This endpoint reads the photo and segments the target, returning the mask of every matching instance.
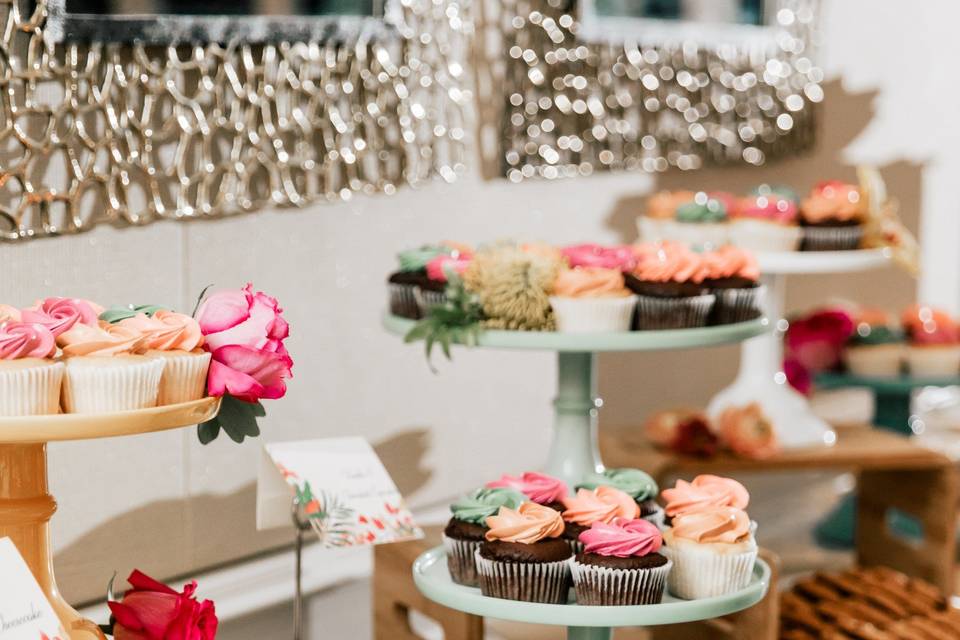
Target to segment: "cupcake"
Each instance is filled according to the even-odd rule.
[[[581,534],[580,541],[585,549],[571,561],[571,572],[578,605],[627,606],[661,603],[672,564],[666,557],[658,553],[662,545],[662,535],[656,526],[644,520],[615,519],[612,523],[597,522]]]
[[[563,520],[556,510],[531,502],[525,502],[516,510],[501,506],[497,515],[488,517],[486,522],[489,529],[485,534],[485,540],[476,552],[476,563],[481,591],[486,596],[505,599],[552,604],[563,604],[567,603],[570,584],[569,561],[572,555],[569,544],[561,538],[564,528]]]
[[[119,321],[118,326],[129,328],[144,336],[139,348],[145,356],[163,359],[164,365],[156,404],[162,406],[198,400],[204,396],[211,354],[202,350],[204,338],[198,323],[190,316],[165,310],[156,310],[151,318],[143,313]]]
[[[657,242],[669,240],[677,240],[676,236],[681,232],[675,219],[676,213],[679,207],[693,201],[696,193],[692,191],[661,191],[648,198],[644,214],[638,217],[637,221],[640,240],[644,242]]]
[[[549,299],[556,321],[557,331],[571,333],[610,332],[629,331],[637,298],[625,287],[623,275],[619,269],[596,267],[580,267],[560,271],[553,285],[552,294]]]
[[[704,282],[709,272],[703,256],[678,243],[663,243],[654,245],[640,245],[636,248],[639,255],[639,261],[633,271],[625,276],[626,286],[638,296],[634,328],[641,330],[679,329],[705,326],[715,302],[715,296],[709,292]]]
[[[442,243],[438,245],[425,245],[418,248],[400,252],[397,257],[399,265],[399,269],[388,277],[389,305],[390,312],[394,315],[410,319],[420,319],[422,315],[423,299],[420,292],[424,290],[441,297],[445,288],[446,277],[439,281],[428,277],[427,267],[430,262],[441,256],[459,255],[462,251],[469,254],[469,249],[453,243]]]
[[[139,354],[144,337],[133,329],[103,322],[96,326],[78,323],[58,337],[57,342],[62,348],[62,360],[66,367],[62,391],[62,403],[64,411],[70,413],[103,413],[141,409],[156,406],[160,382],[164,369],[164,359]]]
[[[857,249],[860,245],[863,237],[863,223],[867,216],[866,200],[862,196],[857,186],[833,180],[818,183],[801,203],[800,218],[803,234],[801,249],[806,251],[847,250]]]
[[[525,472],[519,477],[504,474],[499,480],[488,482],[485,486],[489,488],[509,488],[520,492],[533,502],[552,508],[557,511],[563,511],[565,507],[563,501],[569,494],[568,486],[562,481],[548,475],[536,472]]]
[[[855,331],[846,344],[844,357],[847,368],[851,373],[862,376],[896,377],[900,375],[905,357],[905,341],[903,333],[900,329],[892,325],[886,313],[869,311],[860,314],[856,321]]]
[[[752,254],[742,249],[729,245],[703,255],[708,272],[704,283],[716,298],[711,317],[714,324],[727,324],[747,321],[762,316],[761,306],[765,288],[759,284],[760,271],[756,260]]]
[[[798,222],[798,209],[796,195],[786,188],[761,185],[749,196],[740,200],[730,223],[729,236],[731,243],[741,248],[758,252],[779,252],[796,250],[799,246],[802,235]]]
[[[96,327],[98,323],[98,315],[104,310],[94,303],[83,299],[56,297],[51,297],[37,302],[33,307],[21,311],[21,318],[23,322],[41,324],[50,330],[54,336],[58,337],[78,324],[83,324]]]
[[[678,516],[717,507],[733,507],[738,509],[745,510],[749,503],[749,493],[742,484],[732,479],[707,474],[696,476],[690,483],[679,479],[674,488],[666,489],[661,494],[665,502],[665,512],[668,519],[672,519]]]
[[[64,364],[52,360],[56,350],[55,338],[52,332],[43,325],[27,323],[14,320],[0,321],[0,415],[5,416],[49,415],[59,413],[60,392],[64,371]],[[15,317],[20,314],[7,313],[8,317]]]
[[[576,489],[596,489],[601,486],[607,486],[615,488],[629,495],[638,504],[640,511],[639,517],[658,525],[663,523],[663,510],[656,501],[656,497],[659,491],[657,484],[650,475],[638,469],[626,468],[605,469],[602,473],[589,476],[577,485]]]
[[[516,509],[527,500],[524,495],[512,489],[502,488],[480,488],[452,503],[450,508],[453,516],[444,530],[443,541],[447,554],[447,563],[452,580],[459,584],[474,587],[479,585],[476,571],[475,554],[489,529],[486,525],[486,518],[496,514],[501,506]]]
[[[909,341],[906,350],[906,361],[910,374],[915,377],[956,377],[960,371],[960,332],[954,320],[945,312],[925,306],[913,305],[903,312],[902,322]]]
[[[720,596],[745,588],[749,583],[758,552],[758,548],[752,532],[752,525],[745,510],[730,506],[716,506],[679,515],[673,518],[672,524],[663,533],[664,545],[661,552],[673,563],[668,578],[668,588],[674,596],[685,599],[696,599]]]
[[[640,514],[640,508],[634,499],[624,492],[609,486],[603,485],[593,489],[579,489],[575,496],[563,498],[565,509],[562,514],[565,524],[563,538],[568,541],[576,554],[583,549],[579,541],[580,534],[597,522],[610,523],[616,518],[623,518],[627,520],[635,520]]]
[[[667,239],[697,247],[716,248],[728,242],[728,205],[732,200],[725,194],[715,194],[703,192],[697,192],[692,200],[678,206],[675,215],[676,224],[672,228],[672,237]]]
[[[468,253],[466,249],[452,249],[450,253],[444,253],[433,258],[426,264],[426,280],[421,283],[417,290],[419,307],[422,316],[426,315],[432,307],[445,304],[447,300],[446,289],[450,278],[454,276],[462,276],[472,260],[472,253]]]
[[[637,264],[637,256],[632,246],[620,245],[607,247],[599,244],[588,243],[560,248],[560,253],[570,267],[586,267],[630,271]]]

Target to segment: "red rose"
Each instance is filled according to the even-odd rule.
[[[819,311],[791,322],[784,338],[788,358],[814,373],[830,369],[839,363],[844,345],[853,334],[854,324],[849,314],[844,311],[836,309],[828,309]]]
[[[120,602],[107,602],[116,621],[113,630],[114,640],[215,640],[218,623],[213,602],[206,600],[200,602],[194,596],[197,586],[195,582],[186,585],[182,594],[138,571],[134,571],[127,580],[133,588],[124,595]]]

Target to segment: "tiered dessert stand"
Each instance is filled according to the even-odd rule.
[[[871,249],[867,250],[757,253],[762,281],[767,289],[765,315],[775,324],[774,331],[743,342],[739,373],[731,385],[717,394],[708,405],[708,414],[714,418],[729,406],[759,402],[765,413],[772,421],[779,441],[784,448],[832,445],[836,439],[835,431],[821,419],[814,415],[806,398],[791,388],[782,369],[783,355],[782,335],[787,325],[784,319],[784,306],[786,291],[786,276],[800,274],[837,274],[871,270],[889,265],[892,255],[889,249]]]
[[[766,318],[742,323],[694,329],[586,334],[569,334],[552,332],[483,331],[477,347],[519,350],[555,351],[558,356],[558,389],[555,405],[554,435],[544,470],[573,486],[589,474],[604,470],[598,451],[596,418],[600,402],[596,395],[596,354],[600,352],[645,351],[704,347],[742,341],[769,331]],[[471,614],[521,622],[568,626],[568,640],[610,640],[613,627],[656,625],[701,620],[729,614],[753,606],[765,596],[771,570],[762,560],[758,560],[750,584],[740,591],[723,596],[692,601],[683,601],[666,596],[662,604],[622,607],[537,604],[486,597],[479,590],[455,584],[448,574],[443,547],[437,547],[420,556],[413,567],[415,583],[424,595],[439,604]],[[414,322],[387,314],[383,322],[388,331],[405,336]]]
[[[66,414],[20,417],[0,417],[0,537],[10,537],[20,552],[61,621],[71,640],[103,640],[104,636],[95,623],[84,619],[62,599],[54,577],[52,548],[49,531],[49,522],[58,505],[48,491],[47,468],[47,443],[51,442],[115,437],[148,433],[195,425],[211,419],[219,411],[219,398],[205,398],[197,401],[148,409],[107,414]]]

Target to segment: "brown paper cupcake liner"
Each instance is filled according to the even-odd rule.
[[[731,324],[756,319],[762,315],[762,302],[766,294],[766,289],[764,285],[750,288],[726,289],[717,289],[712,292],[716,297],[713,315],[715,324]]]
[[[809,226],[801,228],[803,235],[801,245],[801,251],[808,251],[854,250],[859,248],[863,237],[863,228],[860,224],[853,226],[831,227],[823,227]]]
[[[572,558],[570,566],[578,605],[627,606],[661,603],[665,590],[668,576],[672,567],[672,562],[668,561],[665,565],[656,568],[626,570],[582,564]]]
[[[440,291],[432,291],[416,288],[415,293],[418,306],[421,316],[426,316],[432,307],[446,304],[447,300],[446,292]]]
[[[570,576],[569,560],[544,563],[516,563],[491,560],[482,557],[478,548],[475,558],[482,595],[504,599],[551,604],[564,604],[568,602],[571,581]]]
[[[637,309],[634,326],[638,330],[657,330],[680,329],[702,327],[706,325],[711,311],[715,303],[716,297],[712,294],[706,294],[695,296],[672,298],[663,298],[639,294],[637,304]]]
[[[475,555],[481,544],[481,541],[461,540],[452,539],[443,534],[442,539],[446,552],[448,569],[452,580],[456,583],[466,586],[475,587],[479,586],[479,580],[476,567]]]
[[[388,283],[388,303],[391,314],[401,317],[417,320],[421,318],[420,306],[418,302],[416,293],[417,287],[412,284],[404,284]]]

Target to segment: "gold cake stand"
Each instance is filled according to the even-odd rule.
[[[199,424],[214,417],[219,410],[219,398],[206,398],[196,401],[148,409],[106,414],[66,414],[18,417],[0,417],[0,538],[9,537],[19,550],[60,619],[71,640],[103,640],[104,636],[93,622],[83,619],[61,596],[54,577],[52,548],[49,530],[49,522],[57,507],[56,501],[48,492],[47,461],[47,443],[52,442],[116,437],[157,432]]]

